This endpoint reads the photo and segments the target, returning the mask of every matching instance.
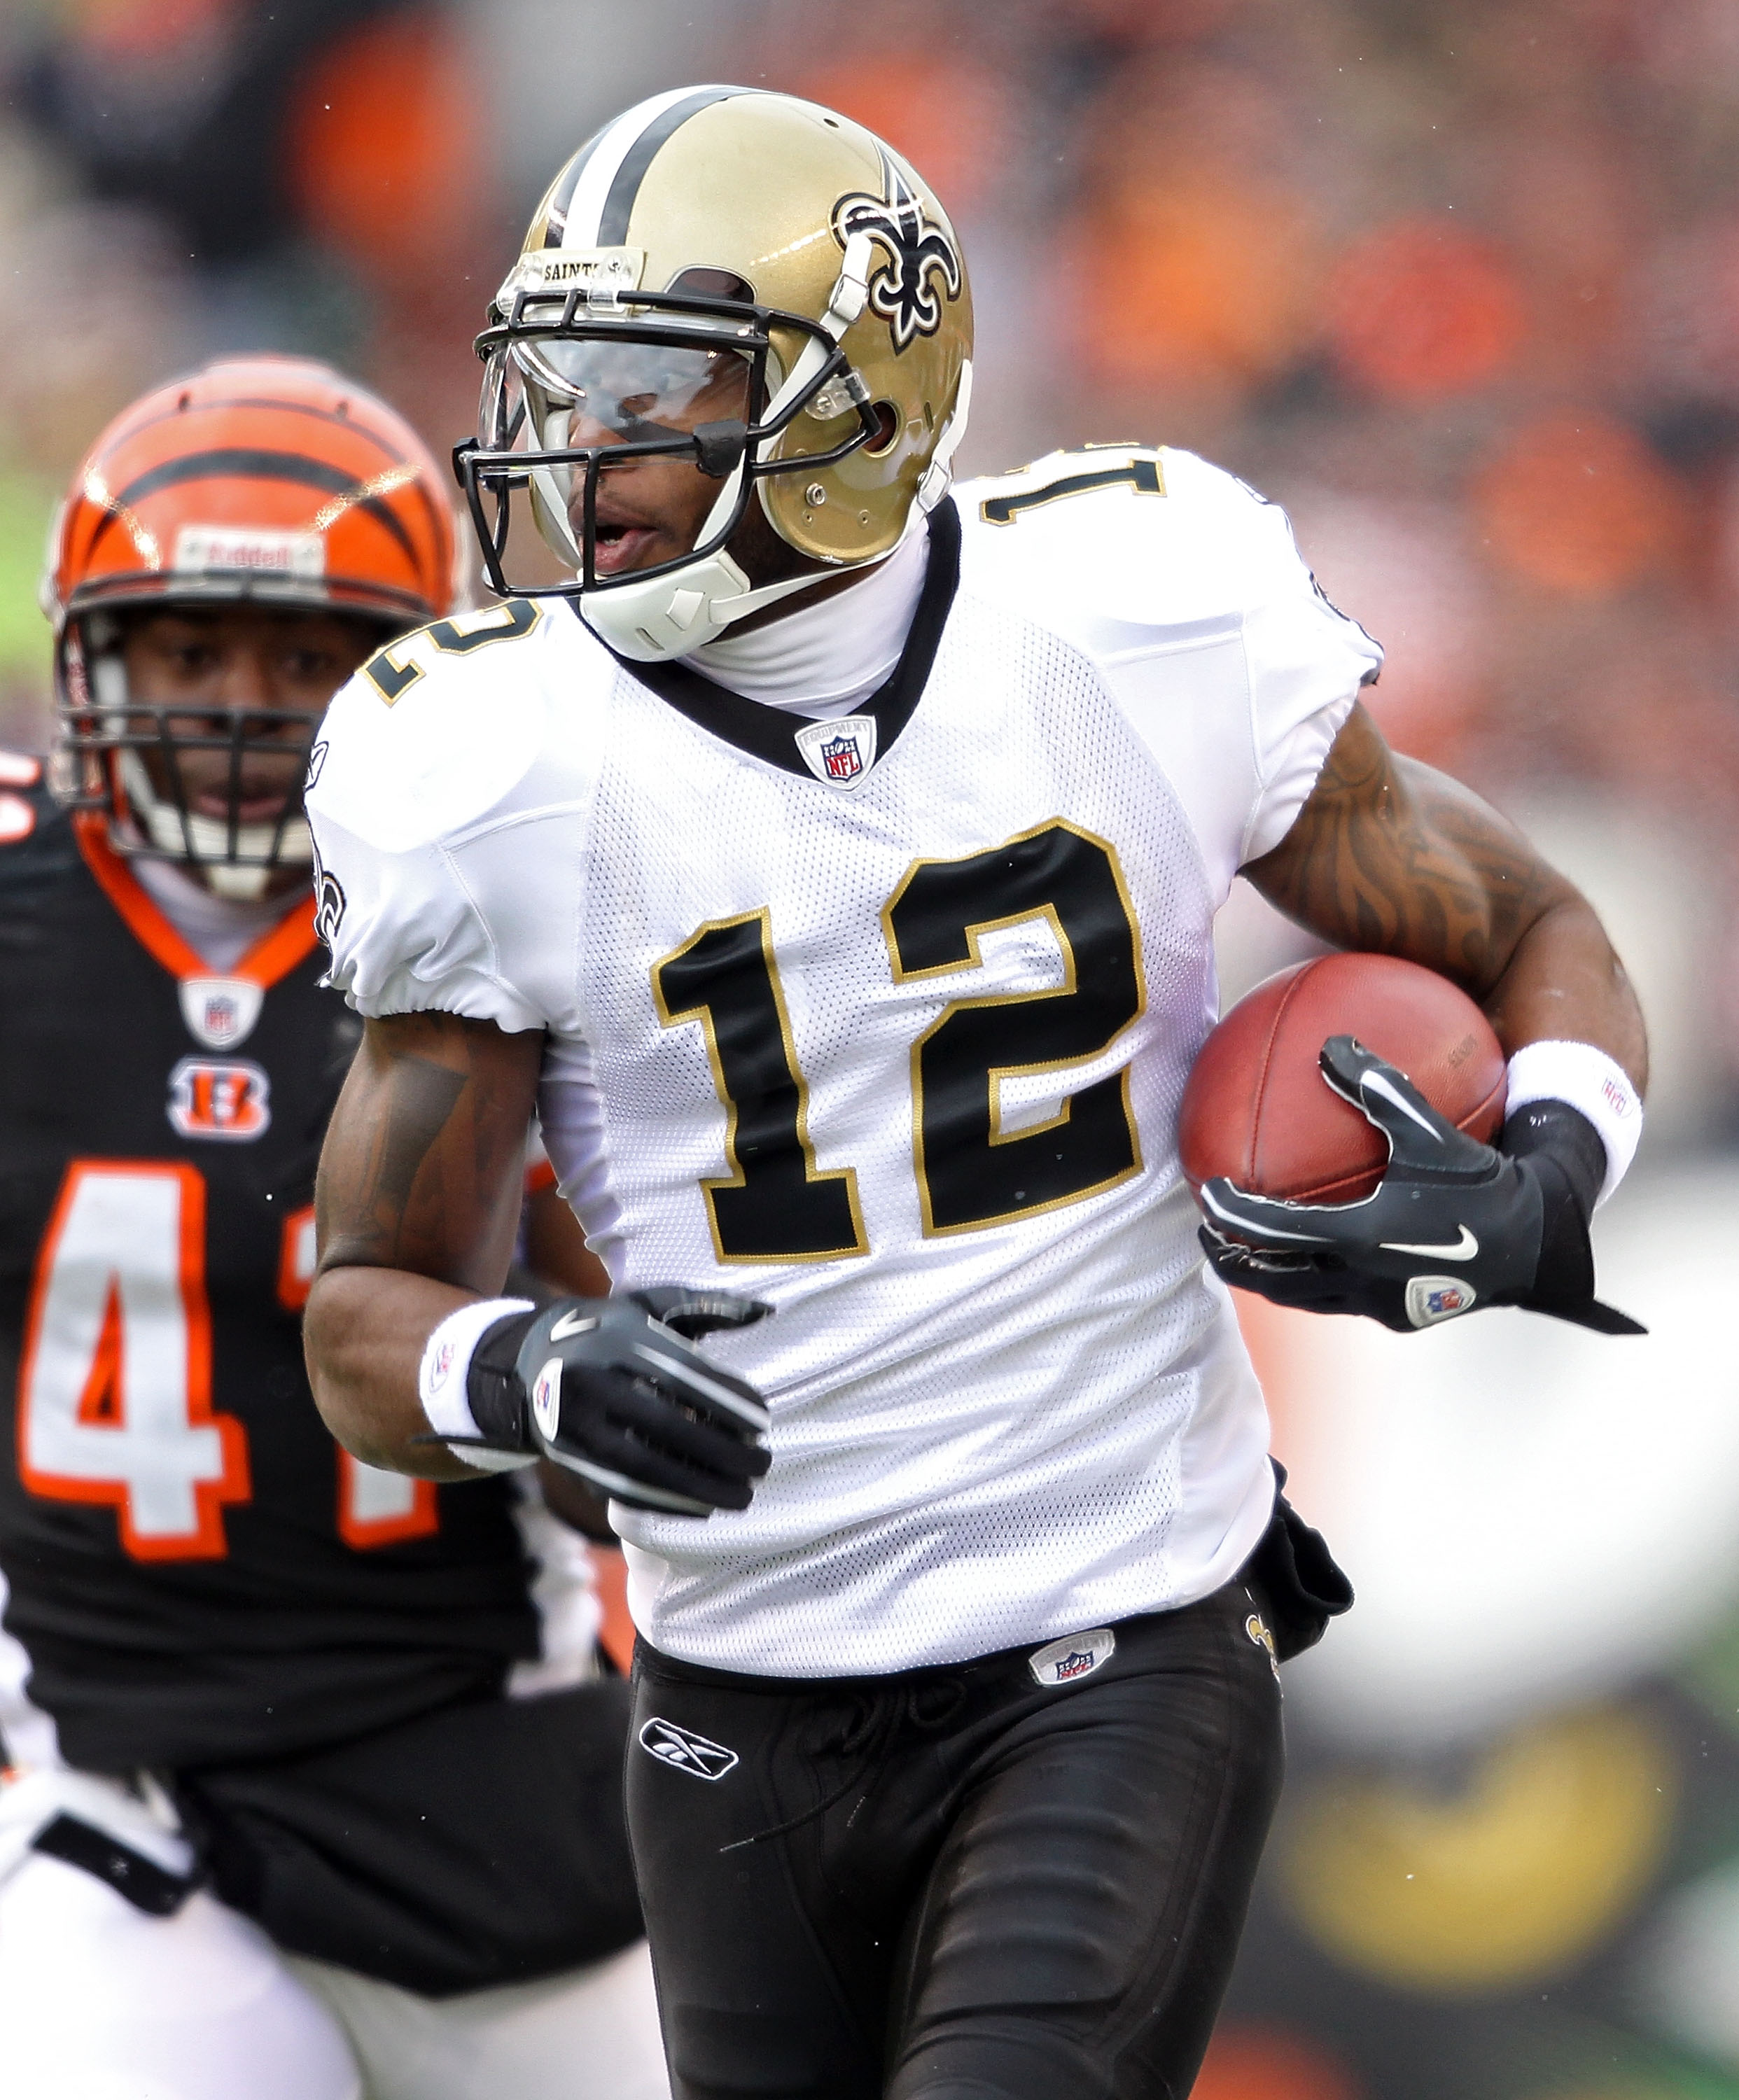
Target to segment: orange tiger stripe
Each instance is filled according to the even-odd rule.
[[[316,361],[280,356],[226,360],[145,396],[117,418],[95,443],[73,479],[52,557],[50,588],[61,620],[101,604],[214,592],[210,577],[176,570],[177,549],[189,527],[260,536],[302,535],[302,558],[317,549],[319,569],[271,573],[271,601],[367,612],[407,627],[443,616],[453,602],[454,521],[434,458],[405,421],[368,391]],[[237,571],[236,595],[249,580]]]

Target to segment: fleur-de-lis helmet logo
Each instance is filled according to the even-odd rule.
[[[870,278],[869,307],[889,324],[896,353],[906,350],[918,336],[935,334],[942,320],[942,298],[958,298],[964,282],[960,256],[950,233],[926,217],[922,200],[892,160],[882,154],[884,196],[855,192],[841,196],[833,207],[832,227],[842,246],[853,233],[866,233],[885,250],[889,261]]]

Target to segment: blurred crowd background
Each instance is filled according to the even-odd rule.
[[[1609,1343],[1507,1312],[1405,1342],[1358,1323],[1250,1319],[1298,1499],[1328,1533],[1362,1593],[1359,1608],[1287,1677],[1294,1780],[1200,2100],[1739,2100],[1739,1378],[1732,1339],[1739,1245],[1739,0],[8,0],[0,12],[0,743],[44,747],[48,647],[34,593],[56,493],[99,424],[141,389],[221,351],[275,347],[331,357],[381,388],[442,452],[474,425],[472,333],[554,167],[618,106],[686,79],[766,82],[836,105],[889,135],[933,180],[965,238],[982,331],[968,474],[1091,439],[1160,441],[1205,452],[1286,505],[1324,587],[1388,646],[1375,709],[1398,746],[1459,772],[1535,833],[1606,911],[1649,1009],[1657,1067],[1642,1163],[1602,1224],[1606,1294],[1652,1323],[1648,1342]],[[1245,893],[1228,908],[1221,956],[1229,994],[1300,950],[1297,938]]]

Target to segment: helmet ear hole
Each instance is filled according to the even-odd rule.
[[[872,412],[876,417],[878,427],[876,438],[863,447],[864,456],[872,458],[885,457],[893,448],[900,433],[900,417],[894,404],[884,399],[872,404]]]

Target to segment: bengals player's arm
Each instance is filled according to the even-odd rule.
[[[1591,1043],[1612,1056],[1643,1091],[1647,1079],[1647,1041],[1640,1009],[1622,964],[1587,900],[1478,796],[1447,776],[1390,750],[1364,707],[1356,704],[1332,747],[1315,788],[1282,844],[1241,871],[1282,912],[1338,947],[1397,955],[1454,980],[1483,1006],[1507,1054],[1536,1039],[1565,1039]]]
[[[316,1191],[320,1260],[304,1319],[305,1344],[312,1389],[322,1415],[338,1440],[364,1462],[441,1480],[478,1478],[439,1445],[413,1441],[429,1432],[417,1393],[417,1370],[427,1336],[444,1317],[469,1300],[501,1295],[515,1245],[523,1191],[525,1135],[532,1114],[544,1039],[537,1030],[507,1035],[491,1023],[429,1012],[369,1021],[325,1138]]]

